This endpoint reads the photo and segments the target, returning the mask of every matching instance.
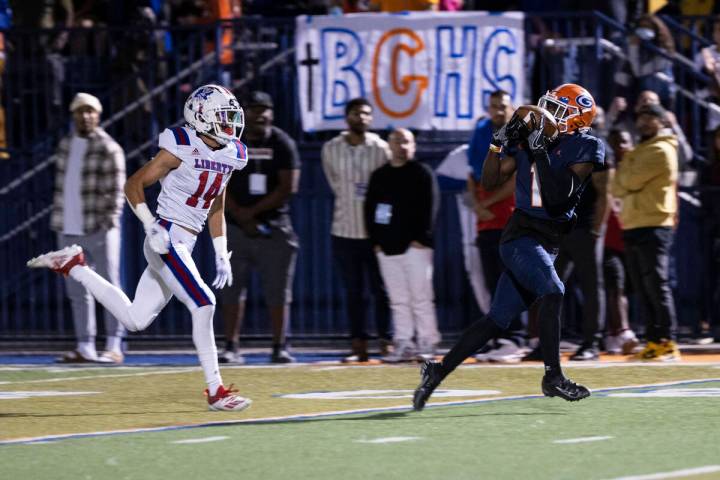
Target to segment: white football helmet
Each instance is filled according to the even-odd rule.
[[[227,89],[221,86],[210,84],[197,88],[188,98],[184,107],[184,118],[188,124],[198,132],[209,136],[223,145],[240,138],[244,127],[244,113],[235,96]]]

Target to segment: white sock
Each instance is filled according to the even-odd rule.
[[[137,331],[138,329],[132,320],[129,314],[129,309],[131,302],[123,291],[106,280],[89,267],[79,265],[72,268],[69,273],[71,277],[82,284],[91,294],[100,303],[121,323],[130,331]]]
[[[219,367],[213,327],[213,318],[215,307],[214,305],[208,305],[196,309],[192,311],[193,332],[193,341],[195,345],[200,363],[203,370],[210,395],[214,395],[222,384],[222,379],[219,371]]]
[[[93,360],[97,359],[97,353],[95,345],[94,339],[91,341],[81,341],[77,342],[77,351],[84,357],[88,359]]]
[[[107,336],[106,341],[105,350],[115,352],[121,353],[122,350],[121,345],[122,341],[122,337],[116,336]]]

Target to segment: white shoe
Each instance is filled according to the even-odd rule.
[[[623,331],[618,335],[611,336],[611,335],[606,337],[605,342],[606,352],[610,354],[614,354],[618,355],[623,354],[628,355],[633,353],[635,349],[639,344],[639,342],[636,336],[632,330],[628,329]]]
[[[96,358],[97,363],[114,364],[122,364],[124,361],[124,356],[122,352],[109,350],[104,352]]]
[[[608,354],[619,355],[622,353],[622,341],[620,335],[609,335],[605,337],[605,350]]]
[[[252,404],[251,400],[234,394],[238,391],[234,390],[232,385],[227,389],[221,385],[215,395],[211,396],[206,388],[205,392],[208,400],[209,410],[218,411],[241,411],[247,408]]]
[[[429,360],[431,361],[435,358],[437,350],[437,343],[433,342],[422,342],[418,342],[418,346],[416,355],[416,359],[421,363]]]
[[[506,363],[519,363],[523,356],[523,350],[511,340],[500,338],[498,342],[499,347],[491,351],[486,354],[486,359],[491,362]]]
[[[628,329],[620,333],[621,343],[621,347],[622,353],[628,355],[633,353],[640,343],[635,334],[632,330]]]
[[[228,364],[244,364],[245,362],[244,358],[240,353],[229,350],[224,350],[218,357],[219,363]]]
[[[77,245],[72,245],[57,251],[52,251],[33,258],[27,262],[27,266],[31,268],[48,268],[57,273],[67,276],[71,268],[77,265],[85,265],[84,253],[81,247]]]
[[[410,341],[405,341],[395,344],[392,352],[382,358],[382,361],[388,363],[410,362],[416,360],[415,345]]]

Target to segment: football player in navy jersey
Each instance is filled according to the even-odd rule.
[[[545,370],[541,386],[544,395],[574,401],[588,397],[591,393],[587,388],[568,379],[562,373],[559,354],[561,310],[565,287],[554,269],[554,262],[562,236],[574,227],[574,210],[594,168],[603,164],[604,144],[588,132],[596,111],[594,99],[583,87],[573,84],[564,84],[548,92],[540,98],[538,105],[556,118],[559,134],[552,142],[543,132],[545,120],[544,116],[527,124],[516,114],[508,124],[494,134],[483,168],[482,184],[489,191],[501,185],[516,172],[516,208],[501,237],[500,254],[506,269],[499,281],[489,313],[469,327],[441,362],[425,362],[421,368],[421,382],[414,394],[413,405],[415,410],[422,410],[433,391],[449,373],[508,326],[510,321],[536,302],[540,302],[540,342]]]

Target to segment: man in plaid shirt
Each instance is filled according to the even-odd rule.
[[[82,246],[89,264],[101,275],[119,287],[120,219],[124,203],[123,187],[126,180],[125,169],[125,159],[123,149],[98,125],[103,106],[97,98],[87,93],[78,93],[70,104],[75,129],[61,140],[55,154],[56,173],[53,205],[50,228],[57,233],[59,249],[74,244]],[[81,363],[85,362],[120,363],[124,360],[121,347],[124,328],[107,310],[104,315],[106,340],[105,351],[98,356],[95,345],[96,328],[95,301],[80,283],[68,277],[66,281],[66,290],[71,303],[78,347],[57,360],[62,363]]]

